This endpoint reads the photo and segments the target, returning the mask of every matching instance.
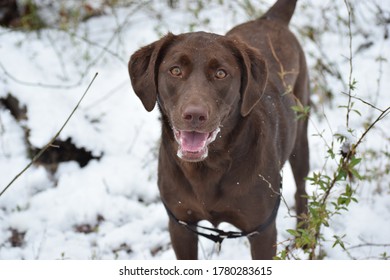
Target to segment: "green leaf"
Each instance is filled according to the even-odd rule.
[[[289,234],[294,236],[295,237],[299,237],[300,235],[300,233],[296,230],[291,229],[287,229],[287,231]]]
[[[359,111],[355,109],[351,110],[357,114],[357,115],[362,116],[360,112],[361,111]]]
[[[354,167],[360,163],[362,159],[360,158],[352,158],[350,161],[349,165],[350,167]]]
[[[310,106],[307,106],[298,105],[294,106],[291,106],[291,108],[293,111],[297,113],[297,119],[301,119],[306,118],[309,116],[310,108]]]
[[[341,246],[342,249],[346,250],[345,245],[342,239],[347,235],[345,233],[344,235],[340,237],[340,236],[335,235],[333,236],[335,239],[335,241],[332,247],[333,248],[338,245]]]

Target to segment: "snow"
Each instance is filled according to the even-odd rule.
[[[98,76],[81,105],[60,136],[61,141],[70,138],[77,147],[84,147],[96,156],[101,156],[101,160],[91,160],[83,169],[75,162],[62,163],[53,176],[43,166],[33,166],[19,178],[0,198],[0,259],[174,259],[167,229],[168,217],[160,201],[157,187],[156,156],[160,133],[159,111],[147,113],[131,88],[127,70],[127,61],[131,54],[140,47],[153,41],[168,31],[175,33],[186,32],[191,23],[200,23],[195,29],[223,33],[236,24],[245,21],[247,17],[242,10],[231,3],[220,5],[213,3],[195,19],[182,2],[177,9],[170,9],[157,0],[152,13],[141,5],[124,7],[81,24],[73,35],[59,30],[44,30],[37,33],[12,32],[0,27],[0,98],[4,98],[10,93],[27,107],[27,121],[17,122],[5,108],[0,108],[0,191],[29,163],[24,135],[24,127],[29,128],[28,140],[35,147],[43,147],[57,132],[71,112],[96,72]],[[389,246],[357,246],[364,243],[390,244],[390,179],[388,173],[359,183],[354,188],[359,203],[351,203],[348,211],[332,218],[330,227],[324,229],[324,249],[328,259],[377,258],[386,251],[389,255]],[[344,111],[337,107],[347,105],[346,86],[334,78],[328,86],[336,93],[332,105],[319,105],[310,122],[311,171],[330,169],[334,166],[326,158],[326,145],[331,146],[337,133],[343,135],[353,143],[362,135],[367,118],[375,119],[378,111],[354,99],[356,109],[360,111],[361,116],[351,113],[350,126],[354,131],[352,135],[347,129]],[[358,82],[355,94],[383,109],[389,106],[390,100],[386,89],[390,87],[390,72],[389,61],[375,62],[376,57],[390,58],[389,40],[383,38],[383,27],[369,24],[369,35],[375,42],[373,47],[355,55],[353,76]],[[386,117],[364,140],[361,152],[373,150],[378,152],[364,167],[389,168],[389,117]],[[216,254],[213,242],[200,238],[199,256],[204,259],[250,259],[249,246],[247,239],[225,240],[221,252]],[[334,31],[321,36],[322,47],[337,66],[345,82],[349,72],[347,32],[340,36]],[[320,14],[320,7],[329,4],[326,0],[309,7],[305,1],[300,1],[296,13],[306,16],[295,16],[291,25],[294,31],[307,24],[326,25],[329,18]],[[285,231],[295,227],[295,218],[290,216],[286,205],[282,203],[277,219],[278,241],[282,242],[292,237]],[[283,196],[289,208],[293,208],[295,187],[290,167],[286,165],[284,172]],[[314,57],[320,53],[318,47],[308,39],[300,38],[305,49],[310,67],[315,65]],[[332,248],[334,235],[345,235],[346,247],[350,248],[350,256],[339,247]],[[22,246],[11,246],[12,229],[24,234]],[[347,16],[343,2],[338,0],[337,8],[341,15]],[[85,234],[76,229],[84,224],[94,229]],[[385,10],[390,10],[389,1],[375,1]],[[360,34],[353,37],[356,48],[364,39]],[[232,229],[231,225],[221,224],[222,229]],[[342,29],[334,22],[329,28]],[[308,184],[308,193],[317,191]],[[321,97],[314,95],[312,100],[319,101]],[[365,7],[363,1],[357,4],[359,8]],[[264,8],[274,1],[268,1]]]

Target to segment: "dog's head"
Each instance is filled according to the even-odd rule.
[[[267,67],[259,52],[236,39],[209,33],[197,32],[183,34],[177,36],[170,34],[155,42],[142,48],[133,54],[129,62],[129,72],[134,91],[141,100],[146,110],[151,111],[155,106],[157,99],[162,112],[170,122],[173,134],[178,144],[178,156],[184,160],[196,162],[205,159],[208,154],[208,145],[215,140],[221,128],[234,117],[246,117],[258,102],[265,88],[267,77]]]

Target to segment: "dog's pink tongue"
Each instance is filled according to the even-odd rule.
[[[207,139],[208,139],[209,133],[201,133],[193,131],[191,132],[187,131],[183,131],[180,133],[180,137],[181,147],[183,151],[192,152],[198,152],[202,150],[205,147]]]

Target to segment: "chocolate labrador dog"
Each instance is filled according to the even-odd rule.
[[[211,33],[196,32],[177,35],[169,34],[157,41],[136,51],[130,58],[129,71],[133,88],[147,110],[151,112],[157,103],[162,115],[162,139],[159,153],[158,184],[162,200],[169,216],[169,229],[173,248],[178,259],[197,259],[198,236],[202,235],[219,243],[224,239],[245,236],[250,240],[252,259],[271,259],[276,253],[276,231],[275,220],[280,201],[281,169],[288,159],[291,164],[297,187],[296,197],[296,213],[301,214],[306,212],[305,178],[309,170],[307,130],[307,120],[297,118],[291,106],[309,106],[309,81],[304,54],[296,38],[287,28],[294,11],[296,0],[279,0],[261,18],[235,27],[224,36]],[[225,232],[216,228],[221,222],[227,222],[238,228],[242,232]],[[202,220],[208,220],[215,228],[200,229],[197,223]],[[206,235],[207,230],[215,232]]]

